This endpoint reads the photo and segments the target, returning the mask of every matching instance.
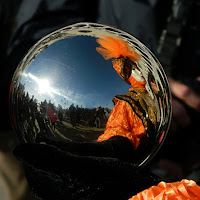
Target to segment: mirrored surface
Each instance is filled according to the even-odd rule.
[[[37,142],[37,138],[41,136],[53,140],[81,142],[97,142],[98,138],[104,133],[109,118],[114,107],[115,97],[122,98],[123,94],[129,94],[132,86],[122,79],[113,67],[112,60],[105,60],[96,50],[99,45],[96,39],[105,36],[120,38],[128,43],[142,57],[137,64],[137,68],[146,82],[145,87],[143,91],[137,89],[133,90],[137,97],[133,102],[139,111],[135,111],[136,114],[140,113],[140,107],[146,105],[143,124],[146,122],[145,128],[148,129],[146,138],[142,141],[137,150],[141,156],[136,162],[138,165],[142,165],[154,155],[161,145],[165,137],[170,123],[171,115],[171,97],[166,77],[161,66],[155,57],[145,46],[132,36],[118,29],[103,25],[90,23],[78,23],[56,31],[42,39],[35,45],[30,50],[20,63],[15,73],[11,86],[10,104],[12,122],[18,136],[20,142]],[[149,118],[151,122],[154,120],[153,129],[149,124]],[[135,102],[139,102],[140,106],[135,104]]]

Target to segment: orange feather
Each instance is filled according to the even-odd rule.
[[[97,39],[97,44],[98,42],[101,46],[96,48],[97,52],[101,54],[104,58],[105,59],[107,60],[111,58],[127,57],[134,62],[136,62],[140,60],[141,56],[137,53],[136,53],[134,49],[128,45],[125,41],[119,38],[110,37],[106,36],[105,36],[102,38]]]

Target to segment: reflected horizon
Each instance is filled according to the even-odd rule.
[[[51,45],[37,56],[23,75],[20,83],[24,85],[25,93],[29,92],[29,96],[34,95],[38,102],[51,100],[57,107],[59,103],[63,108],[67,108],[73,103],[85,108],[95,108],[99,106],[105,107],[109,109],[113,108],[112,98],[117,94],[126,93],[130,87],[129,85],[124,83],[124,82],[117,74],[113,68],[111,61],[105,61],[95,50],[97,46],[96,39],[88,36],[75,36],[77,37],[68,38],[58,41]],[[104,91],[101,90],[105,87]]]

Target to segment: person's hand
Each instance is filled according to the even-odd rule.
[[[200,111],[200,96],[195,93],[192,89],[186,85],[175,80],[171,78],[169,78],[169,82],[171,90],[173,96],[173,100],[172,111],[173,112],[172,117],[172,121],[171,128],[172,132],[175,132],[182,128],[184,128],[190,125],[191,121],[191,120],[184,104],[196,110],[196,111]]]
[[[129,144],[132,145],[126,138],[117,137],[110,140],[98,143],[97,142],[91,143],[52,142],[48,140],[49,144],[21,144],[15,147],[13,153],[16,158],[24,164],[26,174],[29,185],[35,195],[46,200],[57,199],[62,200],[66,199],[87,200],[114,199],[127,199],[134,194],[159,182],[160,179],[143,170],[139,170],[135,165],[129,162],[122,161],[121,159],[116,158],[116,151],[126,149]]]

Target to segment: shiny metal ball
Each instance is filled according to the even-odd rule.
[[[171,95],[169,85],[166,76],[160,63],[147,47],[130,34],[116,28],[105,25],[93,23],[78,23],[58,30],[46,36],[39,41],[32,47],[21,61],[16,70],[11,84],[10,103],[10,114],[12,122],[20,143],[37,143],[39,137],[44,137],[50,140],[61,141],[71,141],[79,143],[84,142],[97,142],[98,137],[105,131],[107,122],[114,106],[113,97],[129,92],[130,86],[116,72],[113,67],[111,60],[106,60],[95,50],[99,45],[96,40],[104,36],[117,37],[127,42],[141,57],[141,61],[138,68],[146,81],[146,89],[154,104],[156,115],[156,121],[155,130],[152,135],[148,135],[145,146],[147,150],[140,154],[136,163],[139,167],[144,164],[152,158],[158,150],[166,137],[171,118]],[[158,89],[154,89],[152,83]]]

